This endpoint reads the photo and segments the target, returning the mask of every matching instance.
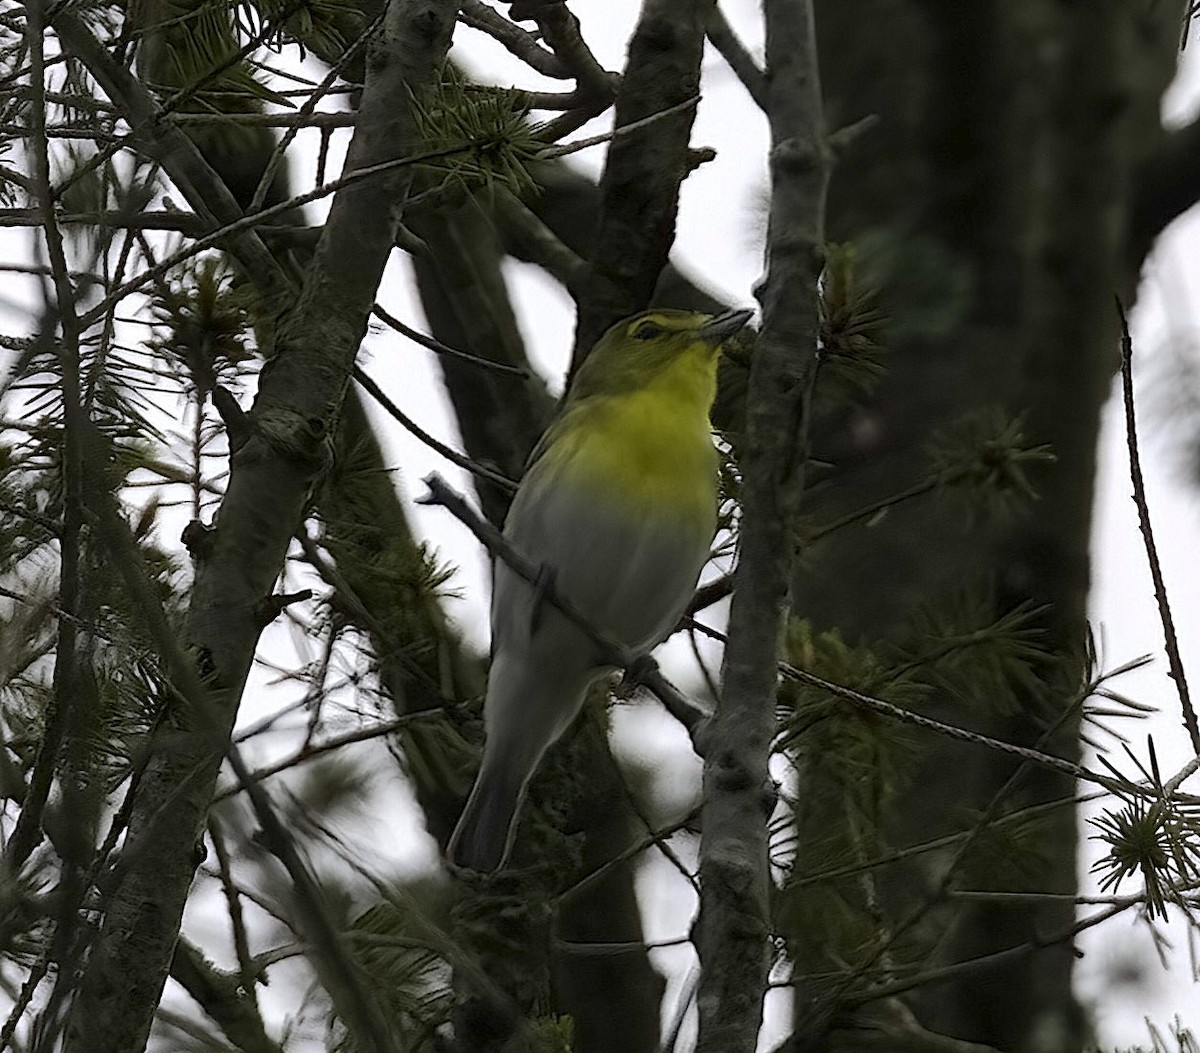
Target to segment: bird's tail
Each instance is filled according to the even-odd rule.
[[[513,838],[517,814],[524,792],[523,781],[514,781],[501,770],[484,768],[476,781],[448,844],[446,857],[453,866],[489,874],[501,866],[508,854]]]

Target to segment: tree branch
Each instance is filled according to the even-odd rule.
[[[758,66],[732,28],[718,4],[714,6],[706,31],[709,40],[721,55],[760,109],[767,110],[767,89],[765,73]]]
[[[172,960],[171,975],[221,1029],[227,1039],[243,1053],[281,1053],[281,1047],[267,1035],[261,1018],[250,996],[239,993],[240,976],[216,969],[204,956],[201,950],[189,941],[181,938],[176,946]]]
[[[522,28],[479,0],[463,0],[458,20],[468,26],[492,37],[533,70],[545,76],[557,79],[568,79],[572,74],[559,56],[540,45],[536,35]]]
[[[674,239],[679,191],[690,165],[688,146],[695,115],[695,107],[683,105],[697,96],[705,30],[713,0],[646,0],[630,43],[628,57],[617,97],[614,132],[600,186],[601,206],[591,258],[595,278],[580,301],[572,368],[576,369],[601,334],[615,321],[645,307],[650,301]],[[624,127],[669,109],[673,113],[623,135]]]
[[[774,802],[768,775],[779,652],[790,601],[788,589],[794,559],[792,526],[800,504],[807,450],[810,402],[820,328],[817,283],[822,264],[824,215],[829,162],[824,130],[811,0],[766,0],[768,111],[771,130],[771,202],[767,240],[767,276],[758,291],[764,318],[751,367],[740,459],[743,468],[742,527],[720,697],[710,732],[714,747],[705,756],[701,852],[699,1053],[753,1053],[760,1027],[769,966],[768,924],[770,883],[767,821]]]
[[[161,111],[144,87],[129,71],[118,65],[84,22],[66,6],[53,7],[50,19],[65,48],[84,64],[113,102],[118,105],[134,132],[130,134],[140,150],[161,163],[192,208],[210,230],[230,225],[242,217],[241,209],[221,179],[207,163],[193,142],[178,128],[160,120]],[[268,304],[282,302],[290,283],[266,246],[251,228],[239,229],[230,246],[248,271],[255,274]],[[85,325],[100,315],[91,311],[82,320]]]
[[[351,181],[336,195],[300,299],[279,325],[275,356],[262,372],[248,440],[231,458],[229,482],[209,551],[197,561],[188,629],[188,648],[205,705],[173,705],[144,773],[131,818],[125,852],[132,856],[113,895],[74,1008],[68,1050],[101,1053],[136,1048],[144,1039],[161,992],[194,868],[194,852],[261,629],[256,611],[270,593],[325,459],[326,451],[395,233],[408,181],[408,167],[386,168],[412,149],[408,112],[413,92],[430,79],[446,53],[457,7],[453,0],[391,0],[385,34],[377,47],[346,163],[347,171],[376,170],[378,176]],[[370,1004],[355,999],[352,979],[337,980],[338,957],[329,957],[325,977],[340,1014],[363,1041],[383,1049]],[[305,869],[294,860],[289,869],[300,893]],[[83,47],[100,47],[80,23]],[[275,850],[284,851],[288,841],[275,837]],[[262,267],[278,272],[270,254]]]
[[[424,479],[431,492],[418,503],[443,506],[470,530],[492,555],[502,560],[522,578],[539,589],[541,598],[555,607],[586,634],[597,645],[603,664],[635,672],[637,682],[655,694],[692,736],[698,737],[705,718],[703,712],[686,700],[675,687],[666,680],[651,659],[636,658],[625,645],[597,627],[569,601],[556,593],[551,584],[545,581],[540,568],[528,555],[517,551],[495,527],[474,513],[466,501],[435,473]]]

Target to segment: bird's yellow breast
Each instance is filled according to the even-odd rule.
[[[716,358],[707,348],[700,346],[686,352],[651,381],[634,391],[590,400],[591,405],[579,407],[581,417],[562,440],[574,448],[566,450],[574,483],[585,486],[597,499],[611,505],[626,504],[643,516],[660,513],[667,517],[691,520],[711,534],[710,524],[715,521],[717,457],[713,444],[708,413],[715,392]]]

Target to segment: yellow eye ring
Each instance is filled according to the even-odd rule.
[[[645,320],[636,326],[630,335],[635,339],[640,340],[648,340],[662,334],[665,330],[657,323],[651,320]]]

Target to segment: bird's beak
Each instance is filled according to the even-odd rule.
[[[753,311],[732,309],[713,316],[700,327],[699,334],[702,339],[714,346],[718,345],[740,331],[753,316]]]

